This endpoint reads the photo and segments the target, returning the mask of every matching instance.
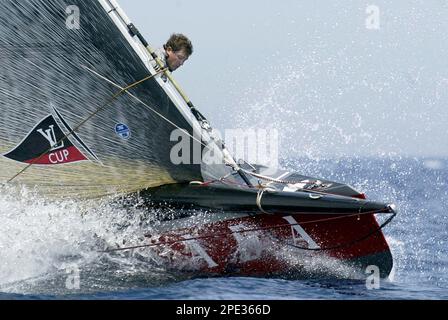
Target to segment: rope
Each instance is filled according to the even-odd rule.
[[[360,238],[347,243],[336,246],[323,248],[309,248],[301,247],[291,244],[287,244],[297,249],[300,249],[310,251],[327,251],[339,249],[347,248],[363,241],[374,235],[375,233],[379,232],[384,228],[390,223],[391,223],[397,214],[395,211],[390,218],[375,230]]]
[[[262,175],[258,174],[242,169],[243,172],[249,175],[262,180],[271,182],[272,183],[277,183],[281,184],[290,185],[302,184],[305,182],[303,181],[290,181],[282,180]],[[348,196],[342,195],[335,193],[326,192],[317,190],[318,189],[306,189],[300,187],[296,189],[305,192],[312,193],[320,195],[333,195],[345,197],[353,198],[352,196]]]
[[[263,197],[263,196],[265,192],[274,191],[275,191],[274,189],[266,188],[261,188],[258,192],[256,202],[257,207],[261,210],[260,211],[266,214],[271,214],[267,212],[263,209],[261,202]]]
[[[262,180],[268,181],[281,184],[289,184],[293,185],[296,184],[303,183],[303,181],[290,181],[282,180],[266,176],[242,169],[243,172],[254,177],[258,178]],[[305,188],[304,190],[306,190]]]
[[[140,99],[129,92],[125,92],[129,95],[144,106],[157,115],[162,119],[177,129],[181,131],[189,137],[196,141],[206,148],[210,146],[207,145],[202,141],[198,139],[186,131],[185,129],[181,128],[161,114]],[[231,166],[251,188],[250,183],[247,182],[245,176],[241,172],[243,171],[239,167],[234,161],[228,152],[226,148],[219,148],[220,143],[215,140],[213,136],[209,137],[214,141],[216,145],[223,155],[223,159],[226,165]],[[120,86],[104,76],[100,74],[95,71],[85,67],[86,69],[102,79],[115,86],[121,89]],[[198,111],[190,106],[190,109],[193,113]],[[230,158],[233,161],[229,161]]]
[[[149,110],[154,113],[158,116],[163,120],[174,127],[175,128],[181,131],[189,137],[191,138],[205,147],[207,147],[210,145],[207,145],[202,141],[192,135],[187,131],[183,128],[180,127],[150,106],[137,97],[131,93],[127,91],[126,94],[127,94],[135,100],[141,104]],[[120,89],[122,89],[119,85],[114,82],[106,77],[87,67],[85,67],[88,71],[92,72],[95,75],[111,84],[116,87]],[[165,70],[160,70],[158,74],[162,72]]]
[[[165,70],[161,70],[153,75],[151,75],[146,77],[141,80],[135,82],[123,88],[120,88],[121,90],[108,99],[106,103],[100,107],[80,123],[76,126],[71,131],[58,141],[55,144],[59,144],[63,141],[69,137],[74,133],[82,126],[92,118],[99,113],[105,109],[116,99],[123,94],[129,92],[127,91],[146,81],[153,78]],[[7,181],[6,183],[10,183],[18,177],[24,173],[32,166],[37,162],[53,148],[51,145],[46,151],[36,158],[24,168]],[[85,69],[90,70],[86,66]]]
[[[294,227],[295,226],[300,226],[308,224],[313,224],[349,218],[357,216],[383,213],[387,214],[390,212],[385,212],[386,208],[380,211],[372,211],[368,212],[345,215],[342,212],[338,217],[322,219],[292,224],[284,224],[273,226],[256,228],[215,234],[176,240],[165,241],[161,241],[152,244],[135,246],[99,251],[99,253],[109,253],[132,250],[144,248],[148,248],[185,242],[188,241],[210,239],[210,238],[221,237],[237,234],[241,234],[251,232],[263,231]],[[332,247],[324,248],[311,248],[299,247],[294,245],[288,244],[289,245],[299,249],[310,251],[327,251],[351,246],[365,240],[374,234],[380,231],[390,223],[397,214],[395,211],[390,218],[378,228],[365,236],[351,242]],[[188,230],[186,229],[182,229],[177,231]]]
[[[251,188],[246,185],[247,184],[243,184],[233,181],[226,180],[231,176],[233,176],[239,174],[236,172],[232,172],[218,179],[207,181],[206,182],[194,181],[190,182],[190,185],[197,185],[202,187],[206,187],[210,185],[218,182],[222,183],[226,185],[233,185],[238,186],[242,188]]]

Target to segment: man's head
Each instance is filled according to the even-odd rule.
[[[166,52],[167,57],[166,59],[168,67],[170,71],[174,71],[184,64],[185,60],[186,62],[193,52],[193,47],[191,41],[187,37],[182,34],[173,34],[166,43],[164,47]]]

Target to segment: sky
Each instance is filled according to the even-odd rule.
[[[448,157],[448,0],[340,1],[321,0],[309,1],[287,0],[278,1],[256,0],[237,1],[183,0],[160,2],[137,0],[118,0],[121,6],[153,47],[160,47],[173,32],[184,33],[193,41],[194,54],[174,75],[194,103],[209,119],[213,126],[219,130],[243,128],[278,130],[280,138],[280,152],[289,156],[328,157],[347,156],[395,156]]]

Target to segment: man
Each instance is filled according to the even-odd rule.
[[[160,49],[156,50],[156,54],[158,55],[162,62],[164,66],[168,68],[171,73],[176,70],[180,67],[186,62],[193,52],[193,47],[191,42],[185,35],[181,34],[173,34],[168,40],[166,44]]]

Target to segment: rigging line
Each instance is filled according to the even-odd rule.
[[[195,182],[197,181],[190,182],[190,185],[195,185],[195,184],[202,187],[205,187],[218,182],[223,182],[229,178],[230,176],[234,175],[234,173],[230,173],[220,178],[208,181],[202,182]]]
[[[360,213],[362,212],[354,213],[338,213],[336,217],[326,218],[314,220],[306,221],[295,224],[280,225],[268,227],[262,227],[254,229],[248,229],[235,232],[226,233],[226,234],[241,233],[255,231],[269,230],[271,229],[280,228],[286,226],[292,226],[299,225],[312,224],[333,221],[343,219],[360,216],[364,215],[377,214],[389,214],[391,213],[388,208],[385,208],[380,210],[374,210],[366,212]],[[316,215],[316,212],[299,212],[295,214],[308,215]],[[189,231],[189,229],[187,228],[177,230],[178,232],[185,231]],[[276,214],[268,214],[272,216]],[[213,237],[213,235],[207,237]]]
[[[175,128],[181,131],[194,140],[199,143],[206,148],[210,146],[206,144],[202,141],[192,135],[185,129],[180,127],[150,106],[139,98],[127,91],[126,93],[138,102],[140,103],[158,116],[165,121],[171,125]],[[122,89],[122,87],[106,77],[91,69],[86,66],[83,66],[84,68],[92,73],[98,77],[106,81],[116,87],[120,89]],[[164,72],[166,70],[160,70],[158,73]]]
[[[202,114],[198,111],[177,82],[176,82],[168,68],[165,68],[165,64],[161,60],[161,59],[157,54],[152,48],[143,36],[135,25],[131,22],[129,20],[124,12],[115,1],[106,0],[111,8],[112,9],[109,13],[113,11],[115,12],[117,17],[122,21],[120,22],[127,27],[128,31],[132,37],[137,37],[140,41],[149,55],[156,63],[159,68],[164,69],[164,74],[180,95],[187,104],[193,114],[199,122],[208,122]]]
[[[271,214],[269,213],[263,209],[262,204],[262,199],[265,192],[274,191],[276,190],[274,189],[262,187],[258,192],[256,200],[256,204],[258,208],[259,208],[261,212],[267,214]]]
[[[250,187],[244,184],[243,184],[229,180],[227,179],[238,174],[237,172],[232,172],[220,178],[203,182],[194,182],[196,181],[190,182],[190,184],[195,185],[197,185],[201,187],[206,187],[215,183],[222,183],[226,185],[235,185],[244,188],[249,188],[250,190]]]
[[[192,102],[187,96],[180,86],[175,80],[169,70],[166,70],[164,73],[166,77],[170,80],[170,82],[181,96],[197,120],[199,122],[200,122],[203,128],[211,131],[212,129],[208,121],[196,108]],[[161,60],[134,24],[130,23],[128,24],[120,12],[117,12],[123,21],[127,26],[130,33],[133,37],[137,36],[140,41],[146,49],[156,62],[159,67],[163,69],[164,65]],[[222,142],[215,141],[217,146],[221,151],[225,162],[235,170],[249,187],[253,187],[252,183],[242,170],[233,157]]]
[[[108,99],[105,104],[100,107],[96,110],[80,123],[71,130],[71,131],[58,141],[57,140],[56,145],[60,144],[63,141],[72,135],[82,126],[92,118],[103,110],[110,105],[113,101],[124,93],[126,93],[132,88],[150,79],[165,71],[161,70],[153,75],[148,76],[127,86],[124,88],[119,87],[121,90]],[[37,162],[53,148],[51,145],[49,149],[48,149],[38,157],[31,161],[26,167],[21,170],[5,183],[10,183],[18,177],[24,173],[32,166]]]
[[[293,224],[284,224],[266,227],[262,227],[222,233],[201,236],[199,237],[193,237],[185,239],[172,240],[168,241],[161,241],[157,243],[128,247],[98,251],[100,253],[109,253],[154,247],[165,245],[170,245],[190,241],[197,240],[201,240],[208,239],[216,237],[222,237],[235,234],[240,234],[252,232],[263,231],[278,229],[297,226],[301,226],[307,224],[312,224],[325,222],[329,221],[349,218],[364,215],[378,214],[382,213],[387,214],[391,212],[383,212],[387,209],[380,210],[373,211],[340,216],[332,218],[320,219],[311,221],[307,221]],[[362,241],[366,239],[375,233],[382,230],[386,225],[390,223],[397,214],[395,211],[391,217],[380,227],[359,240],[353,241],[355,243]],[[305,250],[316,251],[324,251],[336,249],[338,247],[332,248],[319,248],[315,249],[296,247],[296,248]],[[189,229],[181,229],[180,231],[185,231]]]
[[[288,184],[296,184],[303,183],[303,181],[290,181],[282,180],[267,176],[259,174],[244,169],[240,169],[243,171],[247,174],[252,176],[266,181],[270,181],[271,183]],[[305,188],[304,190],[306,190]]]
[[[297,249],[300,249],[310,251],[327,251],[331,250],[347,248],[363,241],[369,238],[375,234],[381,231],[389,224],[390,224],[397,214],[398,213],[394,212],[391,217],[388,218],[384,223],[374,230],[366,235],[358,239],[353,240],[350,242],[331,247],[321,248],[308,248],[297,246],[292,244],[288,244],[288,245]]]
[[[242,169],[245,173],[256,178],[258,178],[262,180],[269,181],[272,183],[287,184],[293,185],[298,184],[302,184],[305,182],[301,181],[289,181],[281,180],[274,178],[258,174]],[[302,192],[314,193],[322,195],[332,195],[353,198],[352,196],[346,196],[335,193],[326,192],[313,189],[298,188],[297,190],[304,191]]]

